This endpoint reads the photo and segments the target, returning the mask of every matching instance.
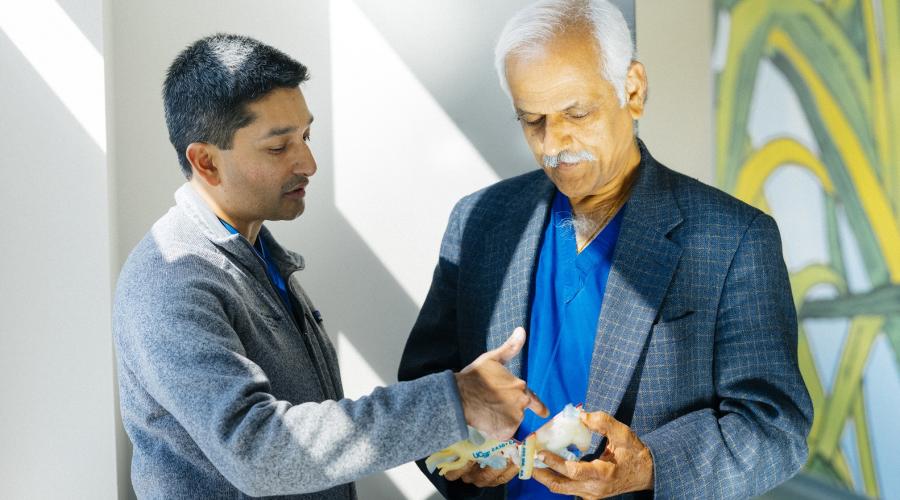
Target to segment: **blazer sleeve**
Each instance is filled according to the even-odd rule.
[[[714,382],[718,398],[717,406],[688,413],[640,437],[652,453],[655,468],[654,493],[659,498],[745,498],[758,495],[795,474],[805,462],[808,452],[806,440],[813,417],[812,405],[798,368],[797,355],[797,320],[777,226],[771,217],[760,212],[752,221],[738,245],[725,280],[716,319],[714,353]]]
[[[431,285],[422,308],[405,346],[398,372],[398,381],[411,380],[447,369],[458,371],[463,369],[458,341],[457,303],[459,266],[461,251],[465,198],[453,208],[440,248],[439,261],[435,269]],[[436,473],[429,474],[422,458],[416,464],[446,499],[478,498],[484,491],[459,481],[447,481]]]

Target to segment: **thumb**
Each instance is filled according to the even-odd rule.
[[[525,342],[525,330],[521,327],[517,327],[507,340],[500,346],[495,349],[484,354],[483,357],[487,359],[491,359],[505,365],[507,363],[520,352]]]
[[[538,454],[537,458],[549,468],[557,473],[568,477],[571,473],[566,463],[566,460],[548,450],[543,450]]]
[[[585,426],[593,432],[600,434],[606,437],[610,443],[618,442],[621,434],[621,429],[624,425],[608,414],[600,411],[581,414],[581,419]]]

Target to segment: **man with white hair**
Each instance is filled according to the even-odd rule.
[[[505,180],[462,199],[452,212],[429,293],[405,349],[399,373],[401,381],[461,366],[499,344],[512,325],[530,326],[526,352],[511,361],[509,370],[522,377],[555,414],[567,403],[585,403],[584,423],[596,433],[591,451],[579,461],[568,461],[544,451],[540,459],[550,467],[534,471],[534,480],[518,481],[513,462],[504,469],[471,467],[431,479],[447,498],[555,498],[559,494],[593,499],[630,493],[661,498],[725,498],[754,496],[794,475],[806,460],[812,406],[798,369],[796,317],[777,227],[771,217],[717,190],[666,168],[655,160],[635,134],[634,122],[643,115],[648,86],[644,66],[633,60],[633,41],[621,13],[605,0],[549,0],[526,7],[508,22],[496,47],[496,61],[501,84],[509,93],[527,142],[542,170]],[[546,420],[527,415],[516,436],[522,440]]]

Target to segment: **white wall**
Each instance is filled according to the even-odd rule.
[[[113,358],[110,337],[110,239],[105,127],[102,9],[101,0],[64,1],[32,0],[25,2],[0,2],[0,143],[3,153],[0,157],[0,213],[4,214],[0,237],[0,381],[0,497],[17,499],[40,498],[114,498],[116,489]]]
[[[640,0],[635,2],[638,57],[647,69],[649,84],[649,96],[644,117],[640,122],[640,134],[655,158],[671,168],[696,178],[708,184],[713,183],[713,110],[714,102],[711,64],[713,21],[713,0]]]

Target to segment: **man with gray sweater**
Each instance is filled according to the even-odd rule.
[[[247,496],[289,495],[293,498],[340,499],[356,498],[352,480],[417,459],[466,437],[468,423],[501,440],[513,435],[527,407],[545,416],[548,411],[526,386],[503,367],[524,345],[524,331],[518,329],[503,346],[485,354],[458,373],[446,371],[382,388],[357,400],[344,399],[335,351],[323,329],[321,318],[300,285],[303,257],[282,248],[262,224],[266,220],[291,220],[303,213],[305,190],[317,166],[307,143],[313,119],[298,85],[307,79],[306,67],[275,49],[248,37],[216,35],[197,41],[180,53],[169,69],[163,92],[168,130],[187,181],[175,194],[176,205],[157,221],[129,257],[120,275],[114,306],[114,330],[123,423],[134,445],[132,480],[139,498],[241,498]]]

